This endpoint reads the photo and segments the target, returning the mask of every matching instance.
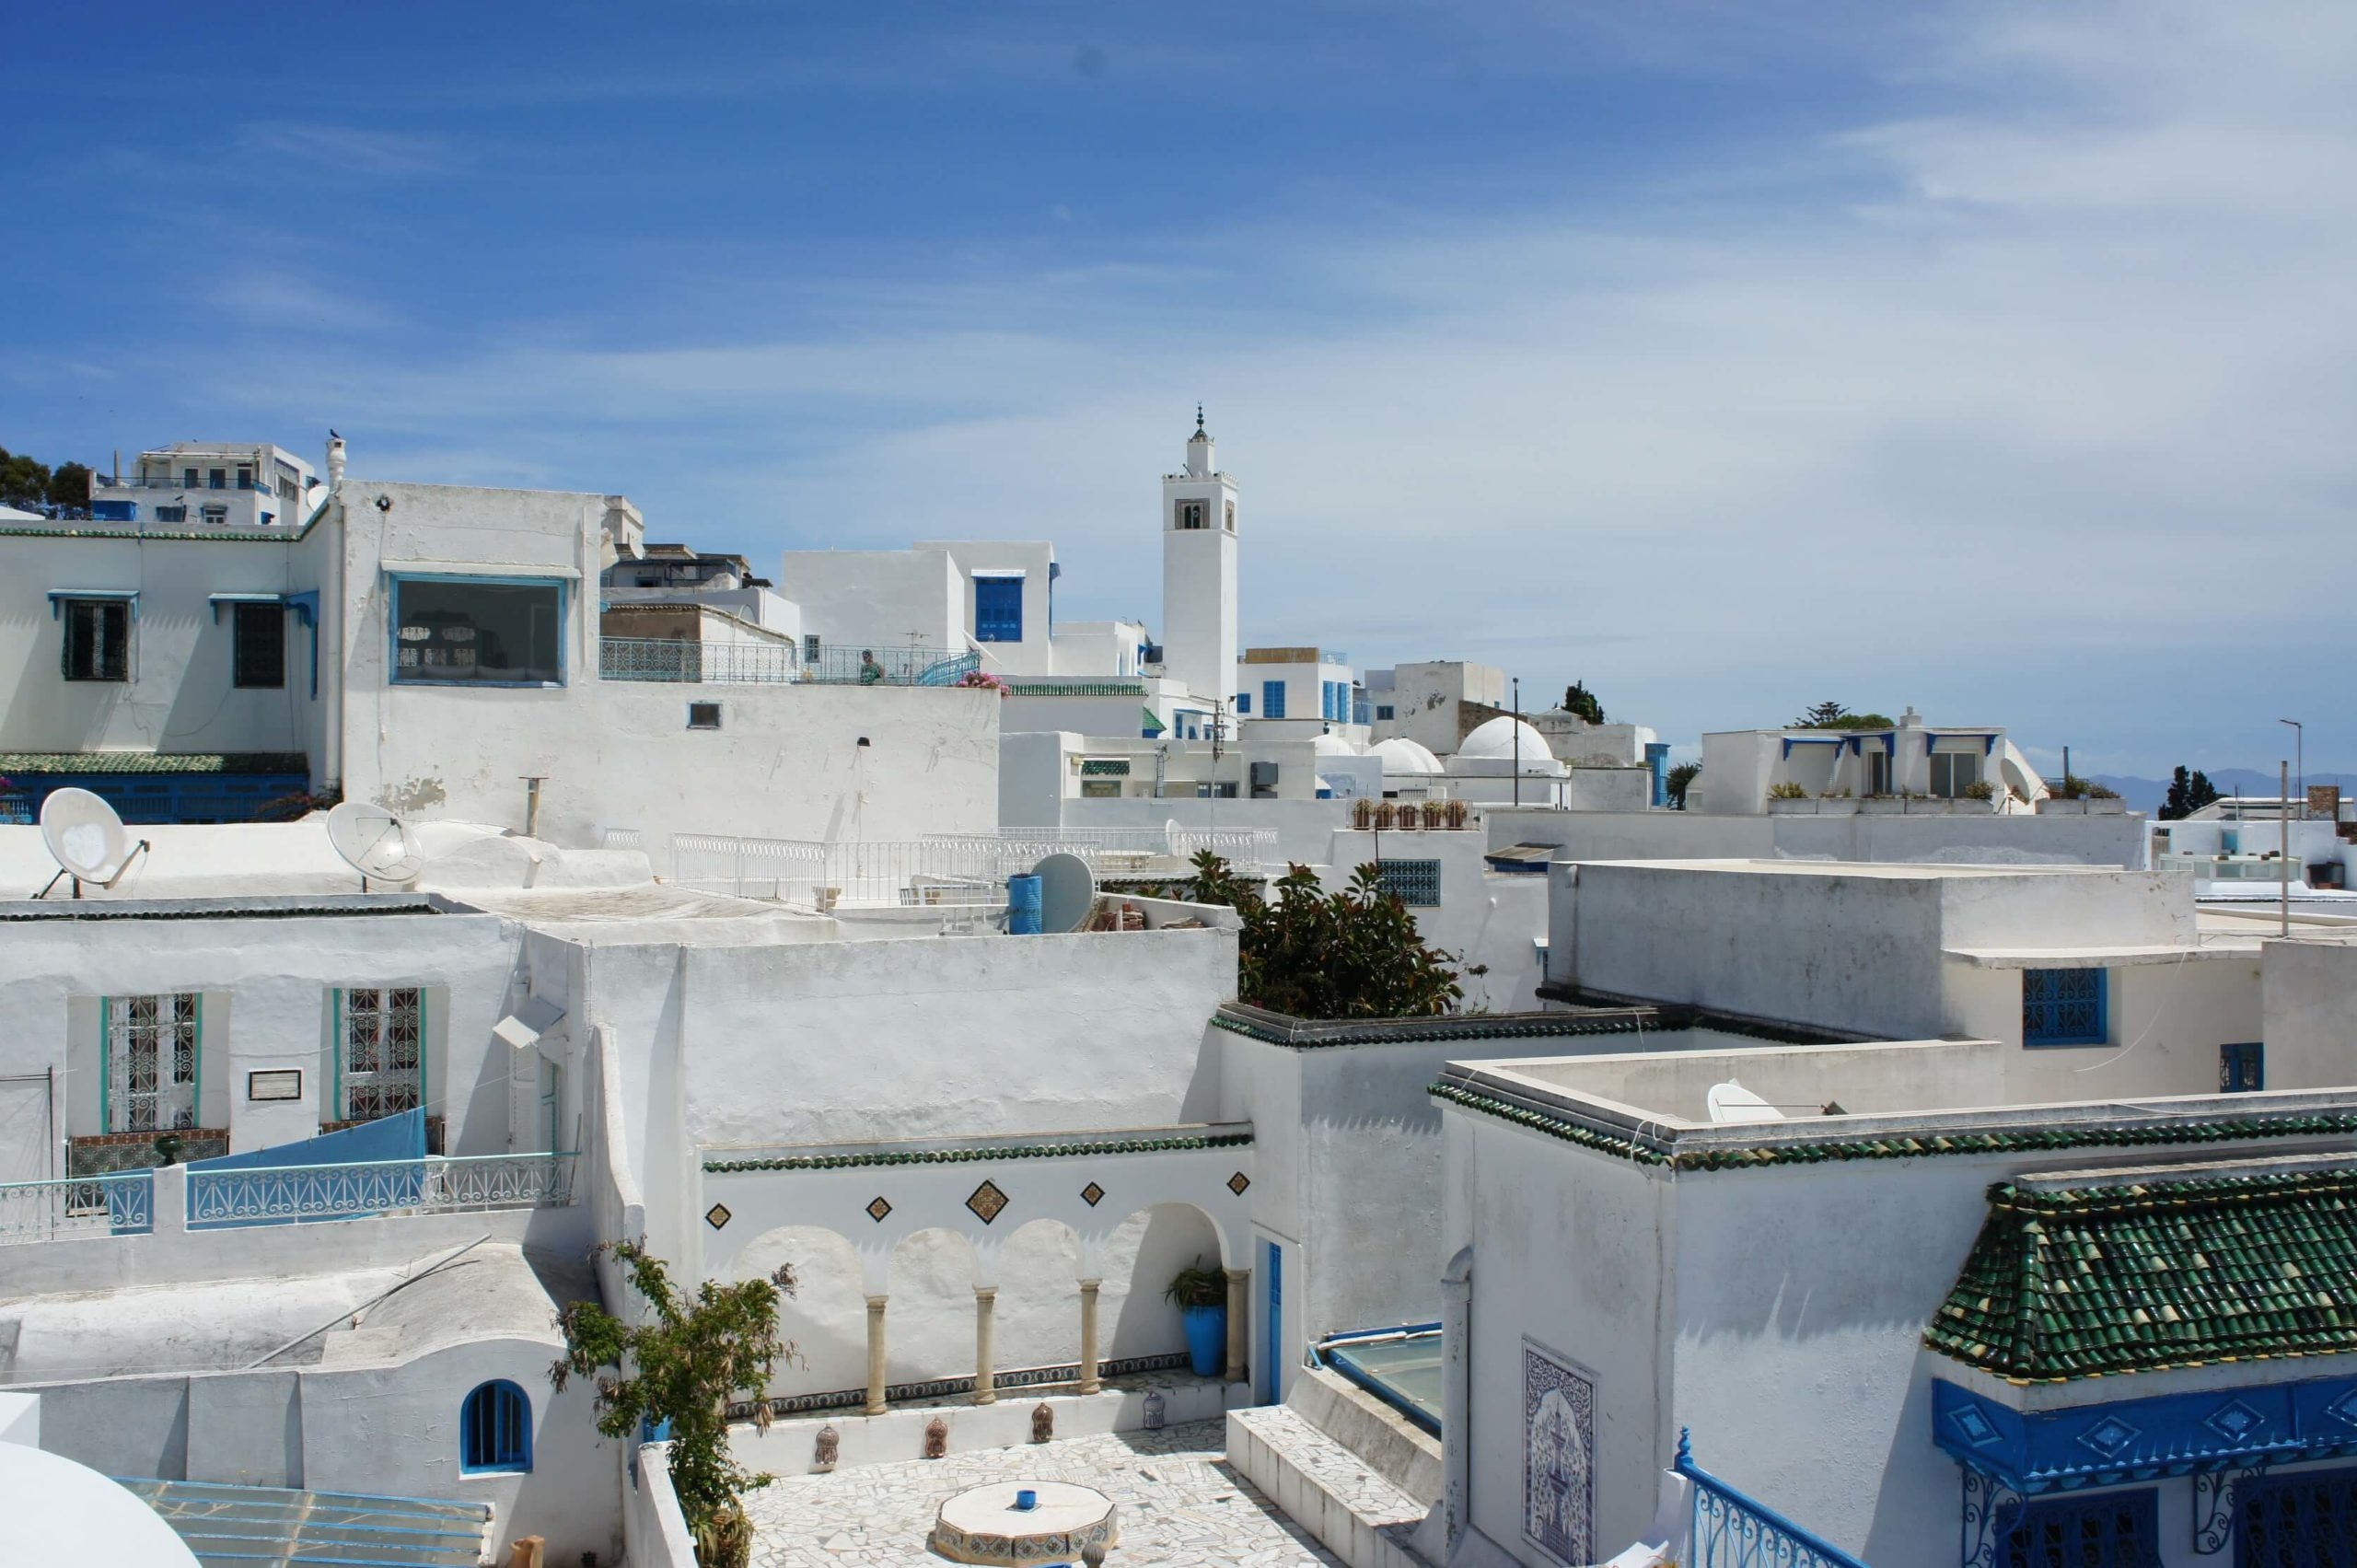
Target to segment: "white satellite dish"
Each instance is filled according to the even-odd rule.
[[[134,857],[150,848],[147,840],[133,841],[114,808],[105,799],[83,788],[64,787],[52,791],[43,801],[39,820],[44,843],[61,869],[37,897],[47,895],[61,877],[74,879],[74,896],[78,899],[85,882],[110,889],[124,874]]]
[[[1712,1086],[1705,1097],[1711,1121],[1717,1123],[1748,1123],[1780,1121],[1786,1119],[1777,1108],[1760,1097],[1731,1079]]]
[[[1045,934],[1077,932],[1086,922],[1094,906],[1096,892],[1094,877],[1086,861],[1076,854],[1059,851],[1041,859],[1032,870],[1040,882],[1040,931]]]
[[[362,876],[362,891],[367,891],[370,879],[404,885],[416,879],[423,864],[423,853],[399,817],[383,807],[370,803],[345,801],[330,809],[325,826],[331,847]]]

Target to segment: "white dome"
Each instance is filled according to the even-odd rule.
[[[1345,738],[1328,733],[1322,733],[1313,738],[1313,753],[1317,756],[1356,756],[1360,754]]]
[[[1382,759],[1384,774],[1392,777],[1413,776],[1439,776],[1444,769],[1434,754],[1416,741],[1402,736],[1384,740],[1372,747],[1368,754]]]
[[[1456,756],[1469,761],[1496,761],[1513,763],[1518,752],[1522,772],[1551,772],[1556,771],[1553,755],[1543,737],[1527,723],[1504,714],[1479,726],[1462,740]]]

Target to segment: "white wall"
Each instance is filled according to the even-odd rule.
[[[803,633],[819,635],[830,645],[877,648],[910,646],[911,633],[918,633],[920,645],[958,652],[966,646],[963,634],[970,607],[960,598],[964,582],[945,548],[901,551],[788,551],[783,554],[779,590],[801,607]]]
[[[1535,991],[1546,975],[1538,944],[1549,935],[1549,878],[1546,875],[1498,873],[1485,861],[1486,834],[1474,830],[1376,833],[1345,830],[1333,834],[1327,884],[1331,889],[1344,887],[1359,865],[1382,859],[1438,859],[1441,863],[1441,905],[1410,909],[1422,940],[1445,952],[1464,957],[1464,967],[1486,965],[1487,975],[1463,975],[1464,1010],[1508,1012],[1540,1008]]]
[[[1021,641],[981,643],[982,669],[1004,677],[1051,675],[1055,666],[1051,621],[1052,546],[1044,541],[918,541],[915,552],[946,552],[959,575],[957,583],[958,626],[967,639],[978,633],[973,573],[979,568],[1023,571]],[[946,645],[962,648],[964,642]]]
[[[2277,1074],[2287,1074],[2280,1086],[2293,1086],[2313,1074],[2339,1074],[2326,1081],[2346,1084],[2352,1074],[2352,1020],[2357,1020],[2357,947],[2340,943],[2270,940],[2264,943],[2261,990],[2261,1031],[2247,1038],[2265,1040],[2269,1088],[2279,1086]]]

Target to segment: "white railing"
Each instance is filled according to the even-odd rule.
[[[713,642],[639,638],[602,637],[599,651],[599,677],[602,680],[743,685],[790,684],[806,678],[797,648],[791,642]]]
[[[609,827],[601,830],[600,848],[609,851],[640,850],[644,847],[643,831],[639,829]]]
[[[0,1185],[0,1246],[81,1237],[148,1233],[152,1227],[153,1175],[149,1170],[136,1170],[104,1175]]]
[[[696,889],[823,909],[867,907],[993,907],[1004,903],[1008,877],[1028,871],[1049,854],[1074,853],[1101,877],[1184,875],[1194,854],[1209,848],[1247,875],[1275,867],[1277,834],[1271,830],[1002,830],[989,835],[938,835],[924,839],[822,842],[676,832],[670,839],[672,880]]]
[[[349,1218],[396,1213],[445,1213],[470,1210],[563,1206],[571,1202],[575,1154],[552,1153],[346,1163],[336,1165],[192,1169],[187,1174],[187,1222],[192,1227],[226,1226],[286,1220]]]

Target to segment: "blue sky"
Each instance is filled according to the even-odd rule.
[[[1158,617],[1155,490],[1202,401],[1243,492],[1247,637],[1346,647],[1362,666],[1453,656],[1504,665],[1541,700],[1573,676],[1669,738],[1781,720],[1820,696],[1950,723],[2003,722],[2041,760],[2070,743],[2080,772],[2271,764],[2285,714],[2308,720],[2310,770],[2357,767],[2348,555],[2357,470],[2357,8],[2342,4],[1580,5],[815,6],[685,2],[668,6],[28,6],[0,52],[0,193],[19,223],[1,255],[0,444],[54,460],[190,438],[272,438],[310,452],[335,424],[364,475],[628,493],[659,536],[749,552],[966,536],[1054,539],[1063,615]]]

